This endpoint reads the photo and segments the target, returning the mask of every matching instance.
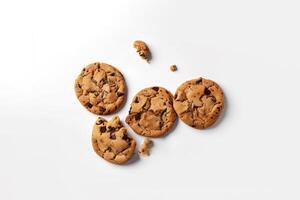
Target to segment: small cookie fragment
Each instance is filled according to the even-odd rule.
[[[136,50],[140,56],[141,57],[147,61],[149,61],[151,57],[151,54],[149,49],[146,43],[142,41],[139,40],[135,40],[137,41],[134,41],[133,46]]]
[[[142,135],[148,137],[158,137],[164,135],[171,129],[175,122],[177,118],[176,114],[173,107],[173,97],[171,93],[164,88],[155,86],[153,87],[146,88],[137,93],[133,100],[128,114],[125,121],[137,134]]]
[[[177,114],[182,121],[188,125],[198,129],[203,129],[207,128],[216,122],[222,111],[224,107],[224,95],[222,90],[218,84],[213,81],[206,79],[200,77],[200,78],[187,81],[178,87],[174,96],[174,108]]]
[[[126,92],[126,85],[124,77],[118,69],[108,64],[96,62],[89,65],[85,67],[77,78],[74,85],[76,95],[81,104],[88,110],[94,114],[105,115],[112,113],[122,106],[125,100]]]
[[[94,151],[100,156],[106,160],[112,163],[117,164],[124,164],[133,156],[136,145],[136,141],[132,137],[128,135],[127,130],[122,124],[118,116],[114,116],[109,122],[103,118],[99,117],[98,118],[93,128],[92,135],[92,143]]]
[[[143,156],[149,156],[150,154],[150,148],[153,144],[153,141],[148,138],[145,138],[140,148],[139,153]]]
[[[171,65],[170,68],[171,71],[173,72],[177,71],[177,66],[175,65]]]

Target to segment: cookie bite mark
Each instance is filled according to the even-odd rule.
[[[143,142],[140,147],[139,152],[140,155],[145,156],[149,156],[150,154],[150,147],[153,146],[153,141],[148,138],[145,138],[143,141]]]
[[[110,162],[116,164],[124,164],[133,156],[136,145],[136,141],[132,137],[128,135],[127,130],[122,124],[118,116],[114,116],[110,121],[107,121],[103,118],[99,117],[96,122],[93,128],[92,135],[92,143],[94,151],[101,157]]]
[[[75,92],[77,97],[83,106],[88,110],[93,113],[101,115],[106,115],[112,113],[122,106],[125,100],[126,90],[126,84],[123,76],[119,70],[112,66],[108,64],[104,63],[100,63],[96,62],[98,63],[93,63],[84,68],[80,74],[77,78],[75,82]]]
[[[161,87],[154,86],[152,87],[146,88],[137,93],[132,102],[129,113],[126,118],[126,123],[138,134],[149,137],[158,137],[163,135],[167,133],[171,129],[175,122],[177,118],[177,116],[173,108],[173,98],[172,94],[165,89]]]
[[[140,40],[136,40],[135,42],[134,40],[133,46],[136,50],[137,52],[140,56],[140,57],[144,59],[148,62],[150,61],[151,57],[151,53],[146,43]]]
[[[210,126],[215,123],[222,111],[224,107],[224,95],[222,90],[216,82],[207,79],[201,78],[188,81],[179,86],[175,94],[174,103],[174,108],[180,119],[187,124],[198,129],[204,129]]]

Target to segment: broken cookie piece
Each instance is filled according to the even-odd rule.
[[[171,65],[170,68],[171,71],[173,72],[177,71],[177,66],[175,65]]]
[[[151,58],[151,54],[149,49],[146,43],[142,41],[138,40],[136,40],[135,42],[134,40],[133,46],[141,57],[147,61],[149,61]]]
[[[127,130],[122,124],[118,116],[114,116],[110,121],[105,120],[104,118],[98,117],[93,129],[92,134],[92,143],[94,151],[100,156],[106,160],[112,163],[117,164],[124,164],[133,156],[136,145],[136,141],[132,137],[128,135]]]
[[[149,156],[150,154],[150,148],[153,144],[153,141],[147,138],[145,138],[140,148],[139,153],[143,156]]]

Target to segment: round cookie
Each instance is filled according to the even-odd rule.
[[[75,82],[75,92],[77,97],[83,106],[87,108],[90,112],[101,115],[106,115],[112,113],[122,106],[125,100],[126,90],[126,84],[123,76],[119,70],[112,66],[108,64],[104,63],[100,63],[96,62],[98,63],[93,63],[84,68],[78,77]]]
[[[136,141],[131,137],[127,133],[127,129],[123,127],[120,121],[119,117],[115,116],[110,121],[106,121],[104,118],[98,117],[98,118],[93,128],[92,135],[92,143],[94,151],[100,156],[111,163],[120,164],[126,163],[129,159],[133,156],[136,145]]]
[[[202,78],[197,78],[199,79],[189,80],[182,84],[178,87],[174,97],[174,108],[181,120],[190,126],[194,127],[198,129],[204,129],[212,125],[218,118],[224,106],[224,95],[222,89],[213,81]]]
[[[151,87],[142,90],[136,94],[131,105],[129,113],[125,121],[137,134],[149,137],[158,137],[163,135],[167,133],[171,129],[174,124],[176,120],[177,116],[173,108],[173,97],[171,93],[165,89],[161,87]]]

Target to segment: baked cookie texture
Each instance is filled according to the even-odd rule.
[[[106,160],[112,163],[119,164],[123,164],[127,162],[133,155],[135,150],[136,145],[136,141],[131,137],[127,134],[127,129],[123,127],[122,123],[120,121],[119,117],[115,116],[110,121],[106,121],[104,118],[98,117],[98,118],[93,128],[92,135],[92,143],[94,151],[100,156]]]
[[[144,60],[149,61],[151,58],[151,53],[146,43],[140,40],[136,40],[135,42],[134,40],[133,46],[136,50],[138,54],[139,54],[141,58],[146,59]]]
[[[170,68],[171,71],[173,72],[177,71],[177,66],[175,65],[171,65]]]
[[[78,77],[75,82],[75,92],[77,97],[83,106],[88,110],[93,113],[101,115],[106,115],[112,113],[122,106],[125,100],[126,90],[126,84],[123,76],[119,70],[109,64],[96,62],[89,65],[83,69]]]
[[[174,108],[180,119],[188,125],[198,129],[204,129],[212,125],[218,118],[224,107],[224,95],[222,90],[218,84],[213,81],[207,79],[201,78],[187,81],[179,86],[174,96]]]
[[[158,137],[163,135],[167,133],[171,129],[175,122],[177,118],[177,116],[173,108],[173,97],[171,93],[165,89],[161,87],[150,87],[142,90],[136,94],[132,101],[129,113],[125,121],[137,134],[149,137]]]
[[[153,144],[153,141],[148,138],[146,138],[142,141],[144,142],[142,143],[139,150],[139,154],[143,156],[149,156],[150,154],[150,148]]]

